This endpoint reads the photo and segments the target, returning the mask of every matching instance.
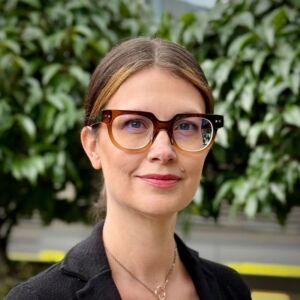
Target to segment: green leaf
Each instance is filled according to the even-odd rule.
[[[83,70],[83,69],[79,67],[74,65],[75,66],[71,66],[69,69],[70,74],[84,87],[86,88],[88,85],[90,78],[89,74]]]
[[[284,120],[287,124],[296,125],[294,126],[300,127],[300,107],[296,105],[287,105],[284,110],[283,112],[283,116]]]
[[[275,40],[275,31],[273,27],[269,27],[271,26],[269,24],[265,24],[258,32],[262,35],[262,39],[266,42],[268,46],[272,48],[274,46]]]
[[[198,23],[194,24],[194,36],[196,39],[198,43],[202,43],[204,39],[206,31],[208,27],[208,19],[207,14],[200,13],[197,18],[197,22]]]
[[[55,135],[59,135],[65,133],[67,129],[66,122],[67,124],[67,116],[65,114],[61,114],[57,116],[55,123],[53,127],[53,132]]]
[[[5,47],[10,50],[14,53],[16,54],[20,54],[21,52],[20,45],[16,42],[13,40],[5,40],[2,42],[0,42],[0,50],[1,48],[1,47]]]
[[[9,106],[8,101],[5,101],[5,99],[0,99],[0,121],[1,119],[0,125],[1,123],[0,130],[0,138],[2,133],[10,129],[14,122],[14,119],[11,114],[11,107]],[[1,150],[1,145],[0,148]],[[1,158],[0,160],[1,162]]]
[[[61,69],[61,64],[57,63],[53,63],[43,68],[42,72],[43,74],[42,83],[45,85],[47,85],[50,81]]]
[[[38,0],[19,0],[19,2],[22,2],[31,6],[34,8],[40,8],[40,1]]]
[[[24,107],[24,110],[27,114],[32,112],[33,107],[34,107],[39,104],[43,97],[43,92],[41,88],[40,83],[37,79],[30,77],[28,77],[25,81],[28,86],[29,95]]]
[[[189,26],[193,24],[196,20],[196,17],[194,13],[190,12],[188,13],[186,13],[180,17],[180,22],[182,22],[184,26]]]
[[[262,124],[260,123],[255,123],[250,129],[248,133],[248,136],[246,140],[248,144],[251,148],[254,148],[257,143],[258,138],[261,133],[263,130],[264,129]]]
[[[52,94],[50,93],[46,95],[46,100],[54,106],[57,110],[62,111],[64,110],[64,103],[62,102],[60,97],[59,94]]]
[[[253,70],[255,74],[255,75],[259,75],[259,74],[266,59],[269,53],[266,51],[260,51],[256,56],[254,59],[253,64]]]
[[[262,102],[264,102],[270,104],[274,104],[278,102],[279,97],[285,90],[289,88],[289,83],[286,81],[278,81],[276,77],[272,76],[273,77],[270,77],[265,81],[260,82],[259,89],[260,95]]]
[[[52,129],[53,125],[55,122],[55,117],[57,113],[57,109],[53,106],[46,105],[41,109],[41,113],[39,115],[38,121],[37,123],[39,128],[40,128],[47,131],[45,132],[49,132],[49,136],[45,135],[44,137],[47,142],[50,143],[57,137],[53,135]]]
[[[110,45],[107,39],[99,38],[101,39],[96,40],[92,40],[87,43],[93,48],[97,50],[98,53],[102,55],[106,53],[109,49]]]
[[[82,37],[78,35],[74,37],[73,38],[73,48],[75,53],[77,57],[82,57],[82,55],[84,55],[86,51],[86,42],[85,38]]]
[[[286,198],[285,189],[284,185],[279,183],[270,183],[270,189],[273,194],[280,203],[284,204],[286,202]]]
[[[74,33],[77,33],[89,38],[93,36],[93,33],[91,29],[86,26],[82,25],[77,25],[72,28]]]
[[[244,210],[246,215],[250,218],[254,218],[255,214],[256,215],[258,208],[258,199],[253,195],[252,195],[247,199],[246,204]]]
[[[30,27],[26,27],[22,34],[22,37],[25,42],[30,41],[38,39],[42,39],[44,37],[44,33],[43,32],[40,28],[31,26]]]
[[[274,113],[273,111],[267,113],[264,119],[264,130],[269,138],[274,138],[275,133],[279,131],[280,130],[281,122],[281,117],[282,116],[278,115],[277,111]]]
[[[228,134],[226,129],[225,128],[221,128],[223,129],[219,130],[217,135],[216,138],[215,142],[225,148],[228,148],[229,147]]]
[[[33,184],[36,184],[38,175],[44,173],[45,169],[45,165],[43,160],[42,157],[38,156],[34,156],[30,157],[20,158],[16,158],[13,160],[12,167],[12,173],[15,178],[19,180],[24,179],[24,178],[28,180]]]
[[[103,16],[99,17],[99,15],[92,15],[91,18],[92,20],[98,28],[99,29],[103,32],[105,32],[108,28],[107,29],[109,21],[109,19],[108,18]]]
[[[41,45],[45,53],[49,53],[51,49],[59,49],[62,45],[65,40],[66,42],[67,36],[67,30],[58,30],[56,31],[50,35],[49,35],[42,40],[41,41]]]
[[[286,12],[284,8],[282,7],[280,7],[273,13],[272,22],[276,31],[280,30],[286,24],[287,18]]]
[[[13,0],[9,1],[6,1],[4,8],[4,12],[5,11],[9,12],[14,10],[15,9],[17,4],[19,0]]]
[[[190,27],[186,29],[183,34],[183,40],[184,44],[188,44],[192,42],[194,38],[194,31],[195,31],[193,27]]]
[[[240,95],[240,99],[241,107],[242,107],[244,111],[249,113],[252,109],[255,95],[254,96],[255,90],[255,84],[254,82],[250,82],[245,85]]]
[[[251,127],[250,122],[248,119],[243,118],[239,120],[238,124],[239,132],[240,132],[242,136],[246,137],[250,128]]]
[[[289,192],[293,192],[296,181],[300,178],[300,163],[295,161],[291,161],[293,162],[289,162],[287,166],[285,166],[284,171],[285,169],[285,174],[284,178],[286,179],[287,185],[287,189]]]
[[[266,0],[262,1],[258,1],[256,5],[255,6],[255,14],[258,15],[262,15],[264,14],[271,9],[274,2],[272,1],[274,0]]]
[[[214,200],[213,204],[214,210],[216,210],[220,207],[222,200],[223,202],[226,198],[232,191],[234,183],[234,181],[226,181],[226,182],[222,184],[220,188],[219,188],[215,197]]]
[[[279,95],[280,95],[288,88],[289,88],[288,82],[284,81],[283,81],[274,86],[270,92],[270,97],[269,99],[274,103],[276,103],[278,100]]]
[[[225,60],[220,61],[220,62],[216,70],[215,71],[215,79],[218,87],[220,87],[224,84],[223,83],[227,81],[230,73],[231,71],[234,66],[234,61],[230,59],[226,59],[228,60],[223,61]]]
[[[133,19],[126,19],[128,20],[124,20],[124,22],[122,24],[123,29],[128,30],[129,30],[130,33],[129,34],[133,36],[137,36],[139,34],[139,30],[140,28],[138,23],[137,20]]]
[[[228,55],[229,57],[233,57],[239,54],[247,45],[255,43],[257,40],[257,36],[255,32],[250,32],[237,37],[230,45],[228,51]]]
[[[36,127],[34,123],[30,117],[23,115],[18,114],[16,117],[15,117],[18,124],[21,129],[30,139],[34,139],[36,136]]]
[[[216,61],[208,59],[207,59],[202,62],[201,66],[204,72],[208,78],[213,77],[213,76],[217,63]]]
[[[248,11],[245,11],[235,16],[233,16],[232,21],[231,21],[234,26],[234,27],[239,26],[244,26],[248,28],[249,29],[253,29],[254,25],[254,17],[252,13]]]
[[[294,95],[298,96],[300,94],[299,89],[300,91],[300,74],[294,73],[289,76],[289,84],[291,88],[292,92],[293,90]]]
[[[248,195],[251,191],[253,186],[252,187],[252,182],[243,177],[239,177],[236,181],[235,179],[234,190],[234,199],[235,205],[239,206],[243,206],[247,201]]]

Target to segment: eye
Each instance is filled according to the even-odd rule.
[[[147,128],[146,124],[144,124],[146,123],[142,121],[144,120],[134,119],[132,120],[128,120],[124,125],[125,128],[138,129]]]
[[[183,130],[194,130],[196,126],[194,124],[188,123],[181,123],[180,125],[179,123],[178,129]]]
[[[199,127],[198,126],[198,125],[190,121],[182,120],[181,122],[176,124],[174,130],[187,131],[197,131]]]

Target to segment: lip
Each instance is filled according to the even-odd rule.
[[[181,179],[180,177],[174,174],[144,174],[146,175],[138,176],[138,177],[147,183],[155,187],[162,188],[170,188],[175,186]]]

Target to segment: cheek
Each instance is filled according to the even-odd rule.
[[[102,169],[104,181],[106,189],[106,194],[109,199],[112,198],[119,199],[124,193],[125,189],[129,188],[130,182],[129,178],[130,178],[131,169],[129,164],[124,162],[126,160],[120,158],[112,154],[108,156],[103,156]]]
[[[185,170],[187,174],[188,179],[187,183],[186,188],[189,191],[187,192],[191,198],[195,195],[197,189],[200,183],[203,169],[205,161],[205,159],[207,155],[203,153],[200,157],[196,157],[192,159],[189,160],[185,165],[186,169]]]
[[[194,180],[199,180],[201,177],[205,161],[207,155],[206,153],[202,155],[201,156],[194,159],[189,160],[186,165],[187,165],[187,171],[189,171],[192,177],[196,179]]]
[[[132,167],[129,161],[123,158],[125,157],[121,155],[115,155],[115,153],[109,152],[108,154],[102,155],[102,168],[104,176],[105,177],[110,181],[108,182],[112,182],[120,180],[120,177],[125,177],[129,175],[132,171],[131,172]]]
[[[201,178],[204,164],[205,160],[205,156],[204,158],[199,160],[196,163],[194,160],[194,163],[189,165],[189,179],[187,183],[186,190],[187,190],[186,195],[188,196],[189,200],[189,201],[188,205],[195,195],[201,181]]]
[[[101,154],[101,161],[103,174],[105,180],[106,178],[106,183],[119,187],[125,184],[127,184],[130,177],[138,167],[140,163],[140,158],[135,156],[136,155],[126,153],[120,150],[113,145],[108,141],[105,145],[103,144],[99,150]]]
[[[110,140],[107,130],[105,128],[101,128],[102,130],[99,135],[98,140],[98,145],[97,145],[102,167],[102,170],[105,178],[116,176],[120,173],[120,174],[125,173],[129,171],[130,163],[128,159],[125,159],[124,152],[114,146]]]

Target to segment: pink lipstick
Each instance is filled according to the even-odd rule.
[[[172,174],[160,175],[162,174],[147,174],[145,175],[139,176],[139,178],[146,182],[155,187],[162,188],[169,188],[174,187],[179,181],[180,179],[181,178],[177,176]]]

